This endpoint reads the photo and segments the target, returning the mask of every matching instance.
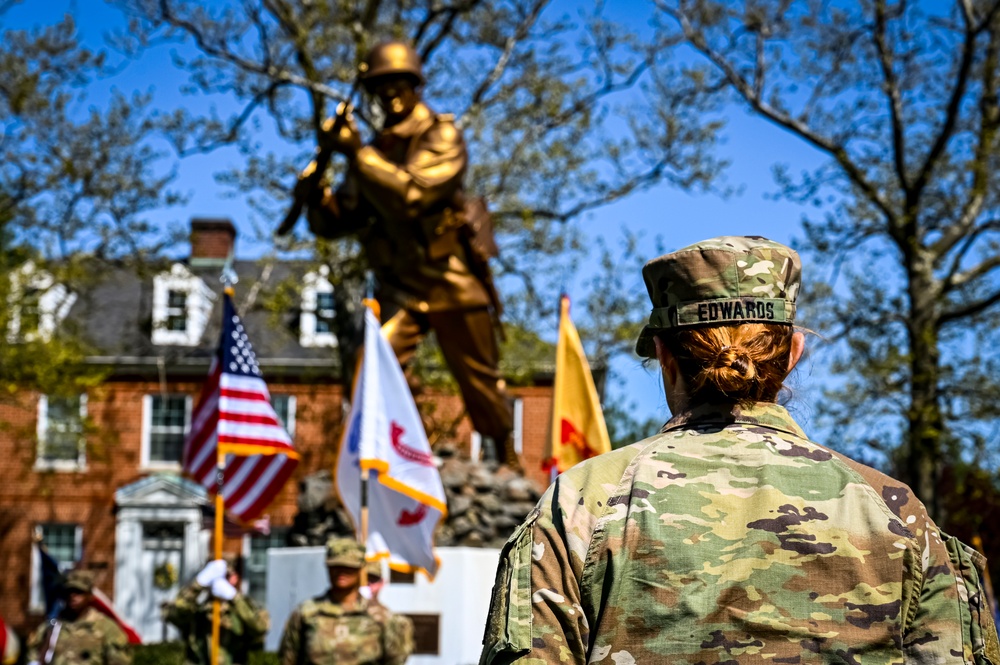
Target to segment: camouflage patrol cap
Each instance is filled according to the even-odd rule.
[[[370,583],[373,579],[380,580],[383,578],[382,572],[382,564],[380,560],[375,560],[373,561],[367,561],[366,566],[367,576]]]
[[[365,566],[365,547],[354,539],[342,537],[328,539],[326,547],[326,566],[340,566],[360,569]]]
[[[641,332],[636,344],[636,354],[651,358],[655,356],[653,337],[659,332],[668,329],[754,322],[790,324],[794,321],[795,303],[801,280],[801,262],[796,251],[779,243],[757,236],[724,236],[703,241],[651,260],[643,267],[642,274],[653,307],[647,324]]]
[[[93,573],[83,570],[70,570],[64,577],[61,584],[62,588],[67,592],[73,592],[89,594],[93,591],[94,582]]]

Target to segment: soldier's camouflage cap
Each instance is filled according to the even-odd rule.
[[[60,586],[67,592],[71,591],[89,594],[93,592],[94,581],[93,572],[82,570],[70,570],[64,577]]]
[[[647,324],[641,332],[636,344],[636,353],[642,357],[655,358],[653,338],[658,332],[668,329],[754,322],[792,324],[795,312],[795,303],[801,280],[801,262],[797,253],[789,247],[759,236],[724,236],[702,241],[645,263],[642,274],[653,307]]]
[[[326,546],[326,566],[340,566],[360,569],[365,566],[365,547],[354,539],[341,537],[328,539]]]
[[[382,571],[382,563],[378,560],[373,561],[367,561],[366,564],[367,575],[369,580],[376,579],[381,580],[383,576]]]

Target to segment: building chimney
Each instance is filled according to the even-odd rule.
[[[237,230],[229,219],[221,218],[192,218],[190,239],[191,249],[190,263],[191,267],[222,266],[233,249]]]

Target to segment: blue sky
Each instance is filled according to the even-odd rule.
[[[663,185],[598,210],[577,221],[589,239],[602,237],[615,247],[623,227],[652,239],[661,236],[668,251],[717,235],[762,235],[788,244],[801,235],[801,216],[809,211],[800,206],[767,198],[777,189],[770,174],[772,164],[786,163],[795,171],[814,167],[822,161],[822,155],[782,130],[750,116],[741,108],[732,108],[721,154],[732,163],[726,174],[728,183],[741,189],[739,193],[725,199],[712,195],[694,195]],[[230,217],[241,230],[239,252],[243,257],[262,254],[270,248],[264,243],[248,243],[248,239],[256,234],[249,221],[251,216],[246,202],[215,182],[212,175],[240,159],[235,150],[228,149],[181,160],[175,187],[189,196],[186,206],[156,213],[153,218],[162,223],[186,223],[191,216]],[[123,24],[119,13],[99,0],[30,0],[8,12],[4,22],[9,29],[53,22],[64,13],[72,13],[89,45],[100,48],[106,31]],[[100,103],[112,85],[125,92],[153,90],[158,103],[170,108],[178,104],[205,104],[179,94],[177,87],[184,79],[178,71],[168,66],[161,50],[130,63],[121,75],[93,86],[89,103]],[[621,359],[614,368],[625,380],[624,391],[643,417],[654,413],[668,415],[658,375],[643,368],[637,359]],[[807,361],[795,383],[799,388],[792,406],[807,430],[810,422],[809,396],[824,378],[821,371]],[[630,17],[640,2],[612,2],[608,10],[618,13],[617,18]],[[573,11],[578,3],[572,0],[561,0],[550,11]],[[639,265],[634,266],[635,293],[644,293]],[[585,293],[573,292],[576,301],[586,297]],[[804,267],[806,279],[810,278],[808,261]],[[557,322],[553,319],[551,329],[554,338]]]

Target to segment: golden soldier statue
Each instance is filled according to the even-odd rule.
[[[361,82],[385,115],[384,125],[369,145],[363,145],[356,126],[349,114],[325,133],[319,148],[347,156],[349,168],[338,189],[302,187],[310,229],[319,236],[333,239],[356,234],[379,281],[379,298],[400,308],[383,326],[399,361],[405,368],[420,342],[433,328],[447,363],[459,385],[475,430],[492,440],[500,460],[516,467],[518,463],[510,439],[513,424],[512,405],[499,374],[495,322],[500,310],[488,264],[489,249],[476,234],[478,219],[472,218],[486,210],[466,202],[463,184],[468,158],[462,135],[450,115],[436,114],[422,101],[420,91],[424,79],[419,55],[405,43],[391,42],[374,47],[361,69]]]

